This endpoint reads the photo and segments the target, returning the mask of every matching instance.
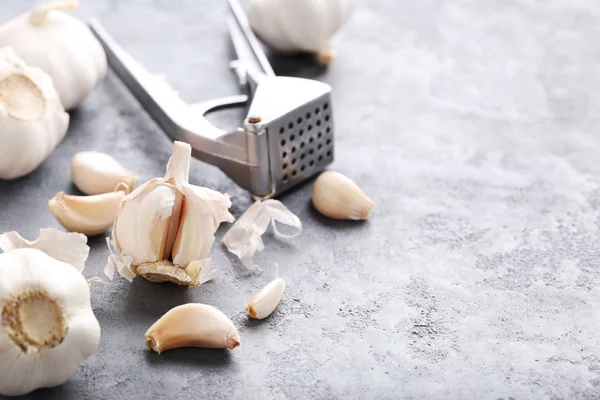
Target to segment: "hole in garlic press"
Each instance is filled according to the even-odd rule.
[[[326,142],[327,145],[331,144],[331,139],[327,139]]]
[[[302,170],[300,171],[304,171],[305,169],[305,165],[302,165],[300,169]]]
[[[312,138],[313,137],[309,138],[309,143],[311,143],[315,140]]]
[[[306,114],[306,119],[310,119],[311,117],[311,113],[310,112]]]
[[[330,157],[332,153],[330,149],[329,152],[328,150],[326,154],[329,158]]]
[[[303,153],[300,157],[301,160],[305,158],[305,154]]]
[[[295,176],[297,175],[297,171],[295,169],[292,173],[292,176],[296,177]]]
[[[315,114],[319,114],[320,110],[321,109],[317,108],[315,110]]]
[[[330,116],[328,115],[325,116],[325,120],[327,123],[330,119]]]
[[[288,126],[289,129],[293,129],[294,125],[291,121]]]
[[[315,152],[314,151],[313,149],[309,149],[308,153],[311,155]]]
[[[302,129],[298,131],[300,132],[299,133],[298,132],[299,136],[303,136],[304,132]]]
[[[322,132],[319,132],[317,136],[319,138],[323,137],[322,136]]]
[[[281,140],[281,146],[285,146],[286,145],[286,141],[285,140]]]
[[[296,152],[296,148],[294,147],[292,147],[291,152],[294,153]]]
[[[329,104],[328,103],[324,103],[323,108],[325,110],[327,110],[329,106]]]
[[[318,161],[321,162],[323,158],[323,157],[321,154],[318,158]]]
[[[308,125],[307,129],[310,131],[312,130],[313,126],[312,125]]]
[[[303,120],[302,119],[300,116],[297,120],[297,124],[301,124]]]
[[[305,147],[305,143],[303,142],[301,142],[300,145],[301,148],[304,148]]]
[[[288,179],[288,175],[287,174],[283,176],[283,182],[286,183],[287,183]]]
[[[318,146],[318,150],[321,150],[322,146],[322,144],[319,144]]]
[[[331,128],[329,127],[327,127],[326,132],[329,133],[331,132]]]
[[[279,131],[280,134],[284,134],[285,130],[282,126]]]
[[[295,165],[296,163],[296,158],[293,158],[291,162],[292,165]]]
[[[283,170],[287,169],[287,165],[288,167],[287,163],[285,163],[282,165],[282,169],[285,169]]]
[[[309,166],[313,167],[312,166],[314,165],[314,161],[312,159],[309,163]]]
[[[316,123],[317,126],[320,126],[321,124],[321,120],[317,120]]]
[[[291,135],[289,139],[290,141],[294,141],[295,139],[295,135]]]
[[[284,158],[287,157],[287,152],[284,151],[282,154],[283,159]]]

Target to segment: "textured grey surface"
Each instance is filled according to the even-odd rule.
[[[304,234],[287,243],[266,235],[266,250],[256,258],[265,267],[277,262],[288,286],[283,302],[272,317],[262,322],[249,321],[242,312],[247,301],[272,275],[244,276],[238,263],[218,244],[213,250],[214,264],[222,271],[217,280],[193,290],[138,281],[93,286],[93,307],[103,329],[100,348],[68,383],[56,389],[38,391],[29,398],[59,399],[258,398],[368,398],[535,399],[600,398],[600,315],[599,180],[600,6],[595,0],[528,0],[394,1],[362,0],[350,24],[337,39],[339,57],[326,72],[311,66],[308,59],[277,60],[279,73],[315,77],[333,85],[337,148],[335,169],[355,179],[376,202],[373,217],[366,223],[338,223],[319,217],[310,206],[310,184],[281,199],[305,222]],[[28,178],[0,184],[0,231],[15,229],[32,239],[42,227],[59,227],[45,207],[47,200],[59,190],[74,191],[69,178],[69,160],[77,150],[96,149],[110,153],[145,179],[161,175],[170,152],[170,143],[112,74],[74,114],[68,136],[50,159]],[[95,14],[127,49],[154,71],[165,73],[186,99],[199,100],[236,93],[237,88],[226,66],[231,56],[223,20],[225,4],[215,1],[127,1],[85,1],[78,15],[85,18]],[[243,346],[233,351],[177,350],[158,355],[144,349],[143,332],[172,306],[194,301],[214,304],[232,318],[241,331]],[[215,168],[194,161],[191,181],[231,193],[236,217],[250,204],[250,198]],[[101,237],[90,239],[92,250],[85,275],[100,275],[108,252]],[[3,21],[34,1],[3,0],[0,9]]]

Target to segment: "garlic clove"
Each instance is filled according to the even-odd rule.
[[[60,224],[67,229],[74,232],[79,232],[89,236],[97,235],[105,231],[112,225],[120,203],[125,196],[123,191],[114,192],[92,196],[79,196],[67,195],[62,192],[60,192],[48,202],[48,206],[51,212]]]
[[[312,194],[312,201],[314,206],[321,214],[334,219],[366,220],[370,215],[374,203],[362,190],[359,186],[350,179],[339,173],[332,171],[326,171],[319,176],[314,184]]]
[[[95,151],[78,152],[73,158],[71,164],[71,173],[73,182],[79,190],[88,195],[94,195],[108,193],[113,191],[120,185],[125,184],[127,193],[131,192],[138,180],[138,176],[125,168],[117,161],[109,155]]]
[[[226,348],[233,349],[241,344],[239,333],[229,318],[219,310],[209,305],[194,303],[179,306],[172,309],[165,314],[149,328],[145,335],[147,347],[159,353],[171,349],[185,347],[220,348]]]
[[[281,278],[277,278],[271,282],[266,286],[250,301],[245,310],[252,319],[263,319],[271,315],[281,300],[283,296],[285,288],[285,281]]]

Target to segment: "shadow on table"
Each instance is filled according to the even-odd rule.
[[[164,365],[165,369],[174,364],[181,365],[190,365],[196,367],[201,366],[205,366],[213,368],[218,367],[228,367],[232,362],[232,357],[229,349],[215,349],[193,348],[180,348],[166,351],[160,354],[148,349],[146,350],[145,357],[149,364]]]

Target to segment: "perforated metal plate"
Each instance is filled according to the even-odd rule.
[[[276,190],[279,193],[288,189],[304,180],[325,169],[334,159],[334,128],[330,95],[326,94],[289,113],[270,124],[268,128],[269,140],[271,144],[271,152],[272,172],[277,183]]]

